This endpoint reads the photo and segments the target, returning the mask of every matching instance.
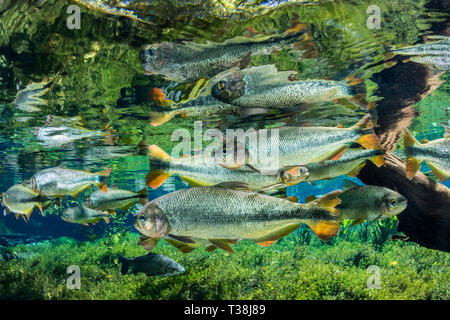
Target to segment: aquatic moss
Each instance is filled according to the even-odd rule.
[[[185,255],[162,241],[156,247],[155,252],[169,256],[184,266],[188,272],[174,277],[148,277],[142,274],[121,276],[117,258],[117,253],[130,257],[141,255],[146,252],[136,243],[137,234],[129,233],[112,246],[103,240],[81,243],[65,238],[42,244],[15,247],[14,251],[20,254],[31,253],[28,257],[0,263],[0,298],[5,299],[449,299],[449,275],[446,269],[450,261],[448,253],[427,249],[412,243],[388,241],[380,247],[375,247],[370,244],[342,241],[330,246],[287,245],[283,243],[264,248],[245,240],[234,247],[236,252],[232,254],[217,250],[211,253],[202,248]],[[81,269],[81,290],[71,290],[66,287],[66,268],[71,265],[78,265]],[[370,275],[366,268],[372,265],[379,266],[381,274],[381,289],[367,289],[367,280]]]

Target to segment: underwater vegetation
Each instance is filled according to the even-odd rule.
[[[28,1],[0,1],[0,190],[2,194],[0,224],[0,299],[448,299],[450,286],[449,255],[450,157],[448,79],[450,40],[447,12],[438,1],[410,1],[380,0],[370,5],[365,1],[152,1],[66,0]],[[81,289],[69,286],[70,270],[81,269]],[[70,27],[68,8],[78,8],[79,27]]]
[[[111,244],[103,239],[92,242],[78,242],[64,237],[45,243],[15,246],[12,250],[23,257],[6,262],[0,262],[0,299],[207,299],[432,299],[448,299],[450,294],[448,268],[450,256],[446,253],[427,249],[411,242],[388,241],[373,245],[375,237],[361,238],[359,232],[350,236],[337,237],[335,242],[326,246],[316,241],[300,243],[307,236],[293,235],[270,247],[263,248],[249,242],[244,242],[235,247],[235,253],[231,254],[224,251],[207,252],[203,248],[186,255],[165,243],[159,243],[154,252],[171,257],[186,269],[185,273],[170,277],[149,277],[144,274],[121,275],[121,265],[117,258],[118,254],[128,257],[142,255],[146,251],[136,244],[137,234],[130,233]],[[69,290],[65,281],[69,276],[66,269],[72,265],[79,265],[81,272],[81,290]],[[380,289],[368,289],[367,282],[371,274],[366,270],[372,265],[380,268]],[[366,230],[364,226],[356,226],[363,233],[373,234]]]

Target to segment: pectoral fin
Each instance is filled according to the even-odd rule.
[[[145,249],[145,250],[150,251],[155,247],[160,238],[154,238],[146,236],[141,236],[139,240],[140,245]]]

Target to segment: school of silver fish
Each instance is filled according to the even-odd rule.
[[[219,248],[232,253],[232,246],[242,240],[250,240],[267,247],[305,224],[322,240],[327,241],[337,234],[341,220],[352,220],[352,225],[395,216],[407,209],[407,199],[396,191],[376,186],[362,186],[346,181],[343,190],[337,190],[317,198],[311,195],[301,204],[295,196],[286,197],[286,188],[300,183],[331,179],[345,175],[355,178],[368,161],[377,166],[384,166],[384,153],[379,144],[374,129],[375,123],[368,114],[349,126],[285,125],[276,128],[278,137],[277,161],[262,163],[255,159],[263,146],[260,141],[242,139],[240,145],[245,155],[242,161],[229,163],[214,157],[196,154],[178,158],[172,156],[156,145],[149,145],[150,170],[146,177],[146,186],[156,189],[174,174],[189,184],[190,188],[174,191],[148,202],[147,188],[136,191],[122,190],[116,187],[107,187],[111,168],[96,172],[75,170],[63,166],[48,168],[38,172],[21,184],[10,187],[1,197],[5,215],[12,212],[28,221],[35,207],[43,214],[46,207],[68,196],[77,198],[82,192],[95,186],[99,189],[86,196],[82,205],[66,208],[60,215],[64,221],[88,226],[103,220],[108,224],[117,209],[130,210],[137,202],[144,206],[134,214],[134,226],[142,234],[140,244],[151,251],[161,238],[185,253],[201,247],[209,251]],[[366,101],[366,84],[353,74],[344,79],[314,79],[298,80],[297,71],[279,71],[275,65],[251,66],[251,57],[286,49],[296,51],[301,58],[309,58],[315,54],[314,44],[306,24],[297,23],[281,35],[252,38],[237,37],[221,43],[209,42],[205,44],[165,42],[149,44],[141,48],[140,57],[146,74],[160,74],[167,80],[194,84],[194,89],[187,99],[176,102],[167,98],[162,89],[152,88],[151,95],[160,106],[150,113],[150,125],[160,126],[177,115],[188,117],[230,114],[240,116],[252,109],[272,110],[308,108],[309,104],[347,101],[356,109],[365,110],[372,105]],[[405,175],[412,180],[424,160],[441,183],[450,177],[450,140],[447,127],[444,138],[420,144],[408,130],[404,132]],[[85,138],[108,138],[107,130],[91,131],[74,124],[80,120],[50,119],[43,128],[36,128],[35,136],[42,146],[58,147]],[[449,38],[429,36],[426,43],[390,50],[390,56],[399,55],[407,57],[404,61],[426,64],[437,70],[448,70],[450,45]],[[184,272],[184,268],[169,258],[151,253],[130,260],[119,255],[123,275],[131,268],[134,273],[143,272],[149,275],[172,275]],[[17,93],[14,103],[19,109],[35,112],[46,102],[39,97],[51,87],[52,79],[28,86]]]

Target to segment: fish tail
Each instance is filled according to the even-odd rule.
[[[364,79],[360,79],[355,77],[354,75],[350,75],[345,79],[345,83],[347,87],[349,96],[351,97],[347,99],[352,103],[365,109],[368,109],[369,105],[369,104],[366,99],[366,88]]]
[[[96,184],[97,187],[100,188],[103,192],[107,192],[107,182],[108,178],[111,173],[112,169],[111,168],[107,168],[97,173],[96,174],[98,178],[98,182]]]
[[[354,141],[367,149],[372,149],[379,148],[380,146],[376,135],[373,129],[373,124],[370,119],[370,115],[368,114],[362,118],[359,122],[354,125],[351,129],[356,130],[360,130],[361,134],[357,140]]]
[[[172,118],[179,113],[175,110],[171,110],[173,111],[161,111],[163,112],[158,111],[150,112],[149,117],[150,115],[150,124],[155,127],[165,123],[166,122],[172,119]]]
[[[138,200],[140,204],[145,205],[147,202],[148,204],[148,199],[147,195],[148,195],[147,187],[144,188],[137,192],[137,193],[142,197]]]
[[[339,225],[340,221],[339,214],[339,210],[335,207],[342,202],[338,197],[342,191],[336,190],[325,195],[320,198],[310,202],[311,205],[318,207],[322,209],[326,210],[329,216],[325,218],[325,217],[319,220],[309,220],[305,222],[321,240],[326,241],[335,236],[336,236],[339,230]]]
[[[122,275],[125,275],[128,271],[130,266],[130,262],[131,260],[126,258],[121,255],[118,254],[118,259],[121,264],[122,262],[121,271]]]
[[[406,176],[410,179],[415,176],[415,175],[420,168],[421,161],[415,159],[411,152],[411,148],[415,146],[416,145],[420,146],[421,145],[411,133],[408,129],[406,129],[403,136],[404,142],[404,150],[407,158],[406,163]]]
[[[169,164],[172,159],[172,157],[159,147],[156,145],[151,145],[149,147],[150,155],[149,153],[150,165],[150,170],[146,177],[146,182],[148,186],[156,190],[165,180],[172,175],[167,171]]]

